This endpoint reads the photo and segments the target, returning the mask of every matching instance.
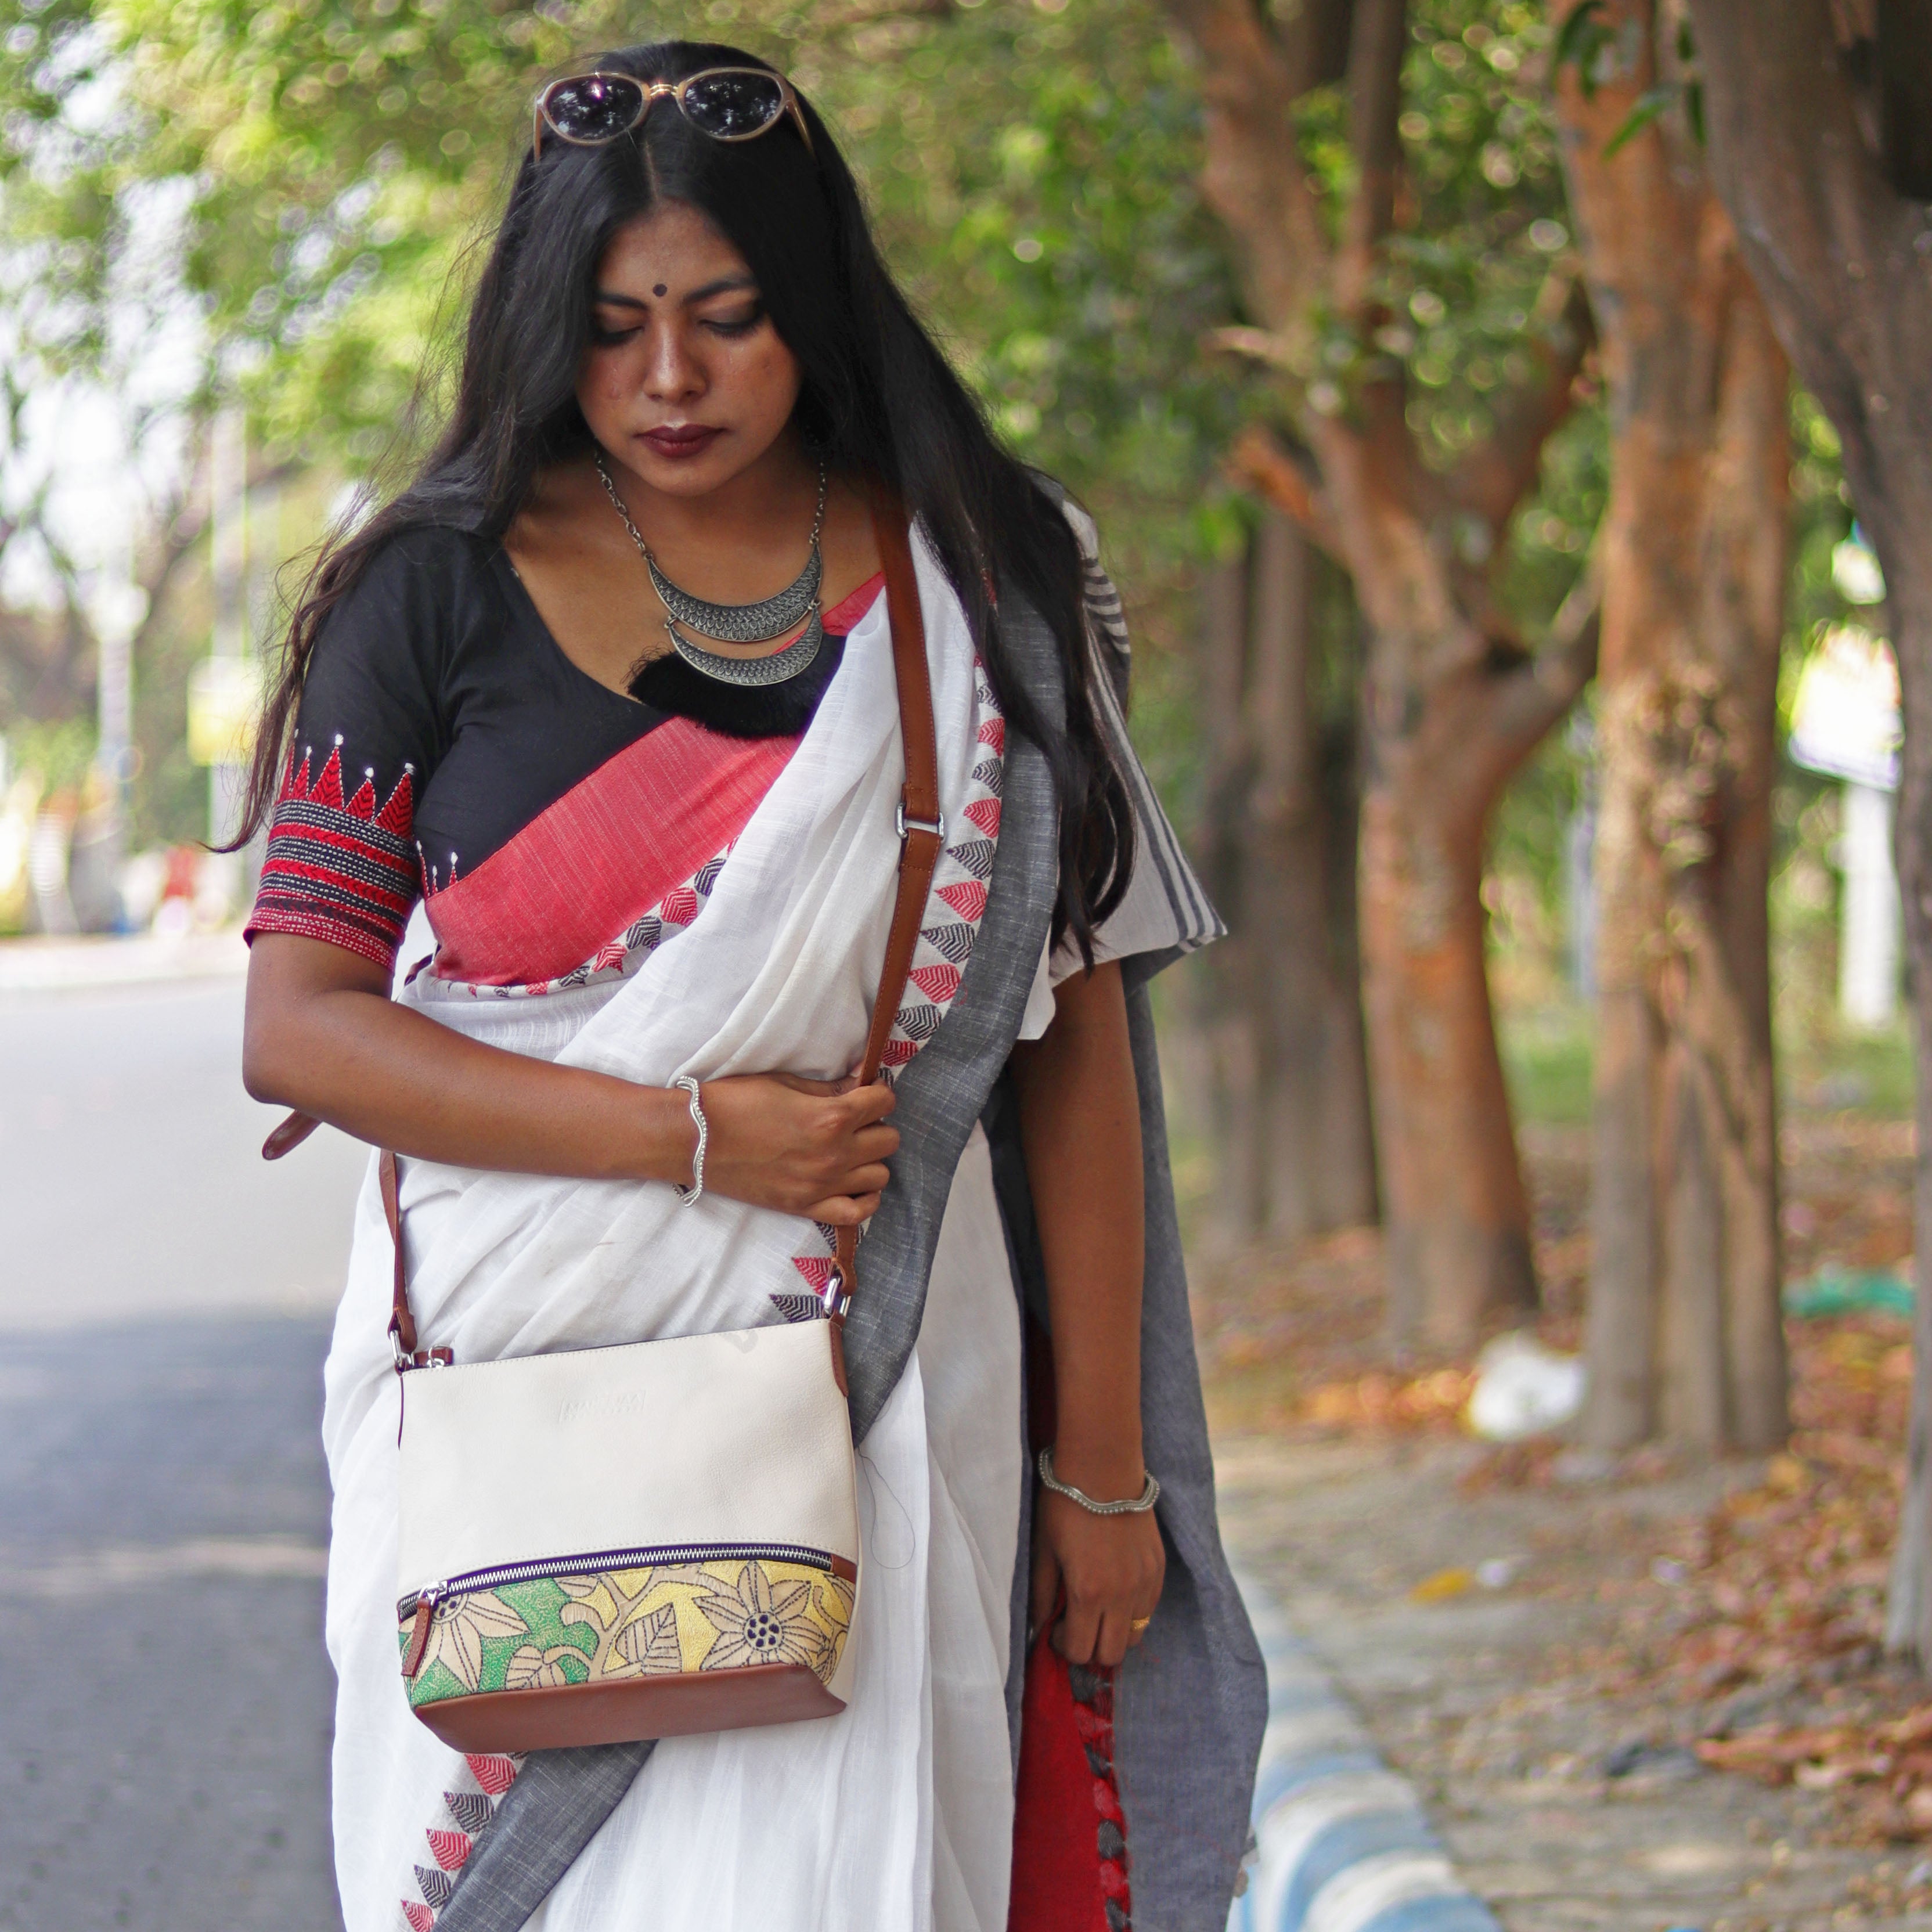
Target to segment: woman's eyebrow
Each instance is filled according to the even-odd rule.
[[[696,289],[680,298],[683,305],[692,305],[719,295],[740,290],[756,293],[758,287],[755,278],[749,275],[721,277]],[[594,298],[596,304],[643,310],[649,305],[640,298],[617,291],[599,289]]]
[[[692,291],[682,298],[685,306],[692,305],[720,294],[736,291],[743,291],[756,294],[758,286],[754,276],[746,274],[719,278]]]

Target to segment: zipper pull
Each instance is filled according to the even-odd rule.
[[[435,1610],[445,1586],[437,1582],[418,1594],[409,1642],[402,1658],[401,1675],[406,1680],[412,1680],[420,1670],[428,1646]]]

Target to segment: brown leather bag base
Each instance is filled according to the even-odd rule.
[[[772,1664],[749,1666],[725,1672],[674,1675],[620,1682],[491,1692],[442,1700],[418,1708],[416,1715],[444,1742],[463,1752],[519,1754],[535,1750],[608,1744],[713,1732],[832,1716],[846,1708],[805,1664]]]

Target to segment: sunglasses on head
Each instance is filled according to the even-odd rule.
[[[622,73],[596,72],[562,79],[546,86],[536,99],[533,117],[533,158],[539,158],[544,128],[568,144],[598,146],[620,138],[640,126],[658,99],[670,98],[693,128],[712,139],[729,142],[748,140],[768,132],[789,113],[810,154],[812,143],[795,93],[788,81],[767,70],[722,67],[700,71],[677,82],[641,80]]]

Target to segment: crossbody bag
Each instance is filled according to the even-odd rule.
[[[862,1578],[853,1445],[842,1349],[843,1323],[856,1286],[856,1229],[840,1228],[824,1295],[826,1319],[460,1365],[446,1348],[422,1347],[409,1300],[395,1156],[382,1153],[382,1196],[395,1252],[391,1337],[406,1394],[400,1430],[398,1640],[409,1703],[436,1736],[464,1752],[501,1752],[627,1742],[830,1716],[844,1708],[854,1670],[853,1622]],[[901,855],[888,945],[858,1077],[873,1082],[902,995],[944,836],[928,662],[916,579],[903,515],[877,510],[873,518],[884,568],[906,777],[899,808]]]

